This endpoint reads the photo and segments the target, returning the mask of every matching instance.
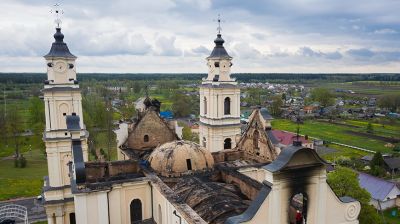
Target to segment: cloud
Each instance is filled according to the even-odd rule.
[[[213,20],[219,12],[225,21],[222,25],[226,49],[234,57],[236,71],[277,71],[288,72],[345,70],[362,72],[377,71],[398,71],[400,66],[393,62],[399,62],[400,19],[398,12],[400,1],[384,0],[338,0],[332,1],[310,0],[306,1],[296,0],[254,0],[250,1],[234,0],[158,0],[154,1],[142,0],[131,1],[127,0],[110,1],[106,0],[67,0],[61,1],[64,10],[62,27],[65,39],[71,51],[79,57],[77,63],[82,60],[80,71],[87,71],[103,69],[110,71],[145,71],[157,70],[156,66],[162,66],[162,72],[174,72],[186,70],[193,72],[205,72],[204,63],[204,57],[213,49],[216,32],[216,24]],[[44,71],[41,55],[47,54],[53,40],[54,26],[52,17],[49,13],[52,4],[47,0],[2,0],[0,11],[0,42],[5,44],[0,44],[0,71]],[[123,58],[130,66],[124,66],[117,62]],[[112,65],[104,65],[105,61],[113,62]]]
[[[382,29],[376,30],[373,32],[376,34],[394,34],[398,33],[397,31],[392,29],[386,28]]]
[[[150,44],[146,42],[141,34],[133,33],[122,31],[123,32],[103,33],[104,34],[91,35],[83,34],[85,35],[76,34],[70,39],[80,39],[80,45],[77,49],[76,53],[81,54],[86,56],[90,56],[97,55],[97,56],[126,54],[133,55],[144,55],[149,53],[152,48]]]
[[[263,54],[258,50],[247,43],[245,43],[241,42],[243,43],[238,43],[233,46],[233,50],[234,54],[232,55],[236,55],[241,58],[248,59],[250,58],[255,59],[259,59],[263,57]]]
[[[302,56],[309,57],[320,57],[333,60],[337,60],[342,58],[342,54],[338,51],[328,52],[315,51],[309,47],[302,47],[298,50],[298,54]]]
[[[366,48],[363,48],[359,49],[351,49],[346,52],[349,55],[356,58],[370,58],[374,56],[375,54],[374,52]]]
[[[389,62],[394,61],[400,62],[400,51],[387,51],[373,50],[365,48],[360,48],[362,49],[351,49],[346,52],[348,55],[359,61],[365,61],[371,63],[385,63]]]
[[[156,40],[155,44],[158,55],[165,56],[181,56],[182,54],[182,50],[178,49],[175,45],[175,43],[176,37],[171,37],[161,36]]]
[[[211,52],[211,50],[202,45],[200,46],[199,46],[190,50],[186,51],[185,52],[185,56],[205,56],[210,54]]]

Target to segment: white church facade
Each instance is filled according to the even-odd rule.
[[[277,152],[270,142],[264,128],[262,118],[256,110],[245,135],[240,135],[240,90],[235,80],[230,77],[231,59],[224,48],[222,36],[218,34],[213,53],[207,58],[209,71],[200,88],[200,144],[179,139],[172,125],[159,117],[159,102],[149,98],[145,100],[145,108],[129,126],[125,139],[119,139],[121,156],[124,160],[103,162],[95,161],[88,161],[87,146],[87,132],[84,125],[80,90],[76,77],[75,56],[71,54],[63,38],[60,28],[57,28],[53,45],[49,53],[45,56],[48,76],[43,89],[46,108],[46,126],[44,138],[46,145],[49,173],[44,186],[44,202],[49,224],[103,224],[155,223],[159,224],[238,223],[270,224],[289,223],[293,220],[293,211],[300,210],[303,222],[310,224],[357,224],[360,210],[360,203],[348,197],[338,198],[326,182],[325,163],[314,150],[294,145]],[[236,142],[241,143],[244,148],[237,146]]]

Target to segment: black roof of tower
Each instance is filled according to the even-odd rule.
[[[211,54],[208,58],[216,58],[214,57],[221,58],[232,58],[227,52],[224,47],[223,44],[225,42],[222,38],[221,34],[217,34],[217,38],[214,41],[215,45],[216,44]]]
[[[75,55],[71,54],[66,43],[63,42],[64,36],[61,32],[61,28],[56,28],[56,32],[54,35],[55,42],[53,42],[53,43],[49,52],[49,53],[44,56],[45,58],[54,57],[73,58],[77,58]]]

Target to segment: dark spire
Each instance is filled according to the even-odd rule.
[[[53,43],[49,52],[49,53],[44,56],[45,58],[56,57],[71,58],[75,58],[77,57],[72,54],[71,54],[66,43],[63,42],[64,36],[61,32],[61,28],[59,27],[56,28],[56,32],[54,35],[55,42],[53,42]]]
[[[221,34],[217,34],[217,38],[214,40],[215,46],[211,54],[208,58],[213,58],[217,57],[222,58],[231,58],[225,49],[223,45],[224,41],[222,38]]]
[[[300,133],[299,135],[300,130],[300,126],[299,125],[301,121],[300,119],[300,115],[298,114],[296,118],[297,127],[296,136],[296,140],[293,141],[293,146],[302,146],[302,141],[298,138],[300,138]]]
[[[213,21],[215,21],[218,23],[217,32],[218,30],[217,38],[214,40],[215,46],[211,54],[208,58],[212,58],[216,57],[223,58],[231,58],[225,49],[223,45],[225,41],[222,39],[221,30],[222,30],[221,26],[221,22],[223,22],[220,17],[220,14],[218,14],[218,19]]]

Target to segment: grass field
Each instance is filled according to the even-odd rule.
[[[400,86],[400,82],[392,82],[364,81],[354,82],[332,83],[318,83],[318,87],[320,87],[327,88],[333,90],[338,89],[353,90],[358,96],[358,94],[365,95],[371,95],[378,96],[384,94],[398,93],[399,91]]]
[[[27,160],[27,168],[15,168],[13,159],[8,159],[0,158],[0,200],[5,200],[13,198],[35,196],[41,194],[41,189],[43,185],[43,177],[47,175],[47,165],[45,157],[40,150],[33,150],[32,153],[25,153],[24,155]]]
[[[323,155],[321,157],[327,161],[331,162],[335,162],[336,161],[338,157],[359,158],[363,156],[370,154],[369,153],[343,146],[335,145],[330,143],[329,148],[332,148],[336,150],[336,152]]]
[[[356,136],[346,133],[346,131],[358,131],[357,128],[353,128],[330,123],[323,122],[311,120],[308,120],[304,122],[304,124],[300,125],[300,134],[307,135],[327,141],[336,142],[368,149],[374,151],[389,152],[392,150],[384,146],[386,142],[362,136]],[[281,119],[276,119],[272,121],[272,127],[275,129],[285,130],[295,132],[297,127],[295,123],[289,120]],[[395,129],[398,127],[390,127]]]
[[[384,125],[377,123],[371,123],[373,127],[373,134],[386,137],[392,137],[399,138],[400,136],[400,122],[398,121],[392,120],[394,121],[386,121]],[[366,132],[366,128],[368,124],[368,121],[352,120],[348,120],[344,122],[347,124],[356,126],[360,128],[360,131]]]

